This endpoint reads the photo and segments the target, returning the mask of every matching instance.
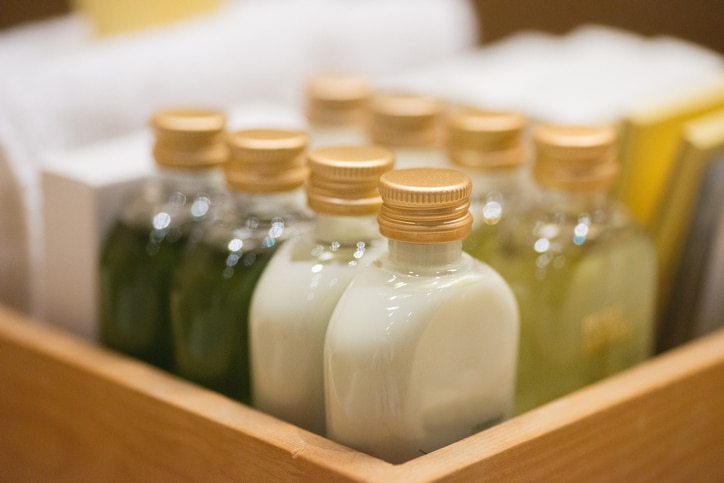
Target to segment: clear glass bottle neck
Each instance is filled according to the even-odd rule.
[[[376,215],[349,216],[318,213],[315,216],[314,236],[318,241],[329,242],[338,242],[342,244],[349,244],[361,241],[367,242],[380,238],[379,230]]]
[[[302,188],[281,192],[263,193],[252,193],[236,191],[232,191],[229,198],[234,210],[239,213],[252,213],[256,216],[266,218],[270,218],[288,213],[296,213],[304,211],[305,202]]]
[[[425,146],[392,146],[391,148],[395,154],[395,168],[400,169],[422,167],[449,167],[447,159],[443,151],[436,145],[427,145]]]
[[[536,205],[545,211],[575,215],[585,212],[592,212],[599,211],[609,206],[611,202],[607,190],[603,189],[588,191],[569,191],[544,187],[540,187],[538,192]]]
[[[456,165],[452,165],[453,168],[462,171],[471,178],[472,184],[472,197],[484,195],[491,192],[510,193],[517,193],[522,189],[523,183],[523,173],[521,169],[493,169],[487,170],[466,168]]]
[[[334,126],[324,125],[320,126],[310,125],[308,132],[310,139],[309,151],[320,147],[340,145],[362,145],[370,143],[368,136],[363,127],[355,125]]]
[[[433,244],[419,244],[389,239],[388,248],[388,260],[396,270],[406,273],[422,275],[435,275],[454,270],[460,267],[462,263],[462,241],[456,241]]]
[[[161,212],[172,217],[172,224],[177,225],[202,219],[208,219],[210,214],[214,214],[225,198],[223,169],[219,167],[199,170],[173,169],[157,166],[155,171],[139,192],[130,193],[125,202],[120,216],[127,223],[144,225],[148,223],[149,217]]]
[[[216,190],[222,190],[225,184],[223,169],[219,166],[214,166],[202,169],[182,169],[157,166],[154,173],[154,179],[161,187],[171,189],[185,193],[191,193],[199,191]]]

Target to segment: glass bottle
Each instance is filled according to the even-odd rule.
[[[454,167],[468,175],[472,179],[471,210],[474,222],[471,234],[463,241],[463,250],[486,262],[482,249],[491,239],[495,239],[502,220],[508,218],[515,220],[522,208],[524,197],[529,190],[525,177],[522,134],[526,124],[526,117],[514,112],[493,112],[464,107],[458,109],[445,116],[446,141],[445,145],[448,157]]]
[[[157,168],[156,174],[139,193],[135,193],[126,200],[118,220],[103,244],[100,263],[100,293],[99,310],[100,340],[106,346],[168,370],[172,370],[173,358],[168,305],[171,275],[194,228],[211,216],[223,197],[223,172],[220,166],[228,160],[228,149],[224,142],[225,116],[217,111],[193,110],[166,110],[153,115],[151,122],[155,135],[153,153]]]
[[[245,403],[250,403],[248,332],[248,312],[253,289],[265,266],[281,243],[307,227],[310,218],[304,207],[303,185],[308,172],[304,154],[308,138],[302,131],[266,130],[239,130],[228,137],[231,157],[226,169],[227,184],[231,194],[218,219],[208,225],[201,237],[190,244],[174,275],[171,296],[171,315],[177,372],[180,376]]]
[[[365,129],[366,119],[366,110],[370,92],[368,84],[363,78],[357,76],[340,74],[329,74],[313,77],[306,86],[306,116],[309,126],[308,132],[310,139],[310,150],[325,146],[362,145],[368,144],[368,137]]]
[[[372,141],[392,149],[396,157],[395,165],[397,169],[421,167],[446,167],[448,162],[442,148],[440,118],[443,107],[441,101],[433,97],[419,94],[391,92],[378,92],[372,96],[369,105],[369,135]]]
[[[534,131],[536,155],[533,165],[533,178],[540,188],[540,196],[517,222],[501,226],[499,242],[489,252],[488,261],[512,285],[521,309],[521,334],[516,401],[516,413],[524,412],[635,364],[647,357],[651,351],[657,267],[654,247],[647,233],[632,221],[623,207],[608,197],[608,191],[617,173],[615,154],[616,131],[610,126],[565,126],[543,125]]]
[[[250,318],[252,389],[254,406],[268,413],[319,434],[325,434],[323,367],[323,345],[328,321],[341,294],[355,273],[384,251],[385,245],[380,239],[376,218],[381,202],[378,189],[379,176],[393,167],[393,155],[388,149],[372,146],[318,148],[309,154],[310,175],[307,187],[308,206],[316,213],[314,230],[287,243],[276,252],[258,283],[252,299]]]
[[[462,240],[470,231],[472,219],[468,209],[472,181],[459,171],[437,168],[391,170],[380,178],[380,191],[383,201],[378,221],[381,234],[389,240],[387,253],[357,274],[338,302],[328,327],[324,355],[327,435],[332,439],[393,463],[399,463],[434,450],[500,422],[512,414],[518,337],[518,314],[515,300],[509,287],[495,271],[462,251]]]

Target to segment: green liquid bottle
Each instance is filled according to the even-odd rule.
[[[521,140],[526,121],[525,117],[513,112],[498,112],[486,111],[470,108],[459,108],[446,116],[445,122],[447,155],[454,167],[469,176],[472,181],[472,192],[470,200],[470,210],[474,220],[471,234],[463,241],[463,250],[470,252],[477,252],[478,247],[497,237],[501,225],[505,220],[517,217],[522,208],[524,195],[528,192],[530,187],[526,180],[523,163],[525,158]]]
[[[630,219],[623,207],[609,199],[607,192],[617,171],[614,155],[615,132],[611,128],[542,126],[535,131],[536,157],[532,173],[541,190],[539,199],[518,219],[502,226],[498,240],[480,245],[474,255],[489,262],[508,282],[516,295],[521,313],[521,333],[516,396],[516,413],[524,412],[636,364],[649,356],[652,345],[657,266],[654,246],[647,233]]]
[[[265,130],[238,131],[229,137],[231,157],[226,170],[227,183],[232,193],[219,218],[208,224],[200,237],[190,243],[174,274],[171,297],[171,316],[177,372],[180,376],[245,403],[250,403],[248,331],[248,313],[252,293],[265,266],[282,241],[308,228],[310,219],[304,208],[304,194],[301,188],[307,176],[305,153],[307,135],[297,131]]]
[[[154,157],[158,168],[156,176],[145,185],[142,191],[129,197],[121,211],[120,217],[104,242],[100,263],[99,329],[101,342],[106,346],[170,371],[173,365],[172,343],[169,316],[169,292],[171,275],[193,230],[213,214],[215,205],[223,198],[223,173],[219,167],[228,158],[228,151],[223,140],[225,117],[216,111],[162,111],[152,118],[155,135]]]

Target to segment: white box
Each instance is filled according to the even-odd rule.
[[[98,264],[102,242],[117,216],[127,193],[141,184],[153,171],[150,133],[144,132],[110,140],[71,151],[44,154],[41,175],[43,234],[41,272],[36,288],[40,294],[40,308],[44,319],[87,340],[97,340]]]

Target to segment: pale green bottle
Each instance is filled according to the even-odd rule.
[[[515,218],[523,208],[525,197],[530,190],[525,163],[526,155],[523,140],[523,134],[527,121],[525,117],[515,112],[487,111],[465,107],[450,112],[445,118],[445,148],[451,165],[468,175],[472,181],[472,191],[470,201],[470,210],[474,220],[471,234],[463,241],[463,250],[477,255],[480,247],[496,236],[501,225],[507,218]]]
[[[616,132],[611,126],[573,127],[542,125],[534,131],[535,157],[532,172],[533,178],[540,188],[539,197],[516,221],[501,227],[498,239],[479,254],[506,279],[515,293],[521,312],[521,333],[516,396],[516,413],[524,412],[638,363],[649,356],[652,346],[657,270],[655,249],[649,235],[630,218],[624,208],[609,198],[608,191],[618,171],[615,153]]]

